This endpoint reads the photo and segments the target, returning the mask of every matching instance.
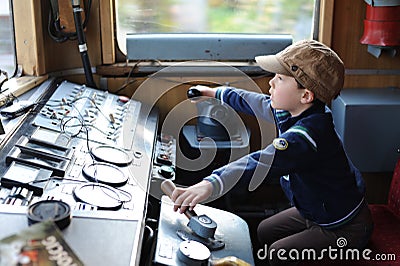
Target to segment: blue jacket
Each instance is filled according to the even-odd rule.
[[[360,172],[356,169],[348,158],[344,150],[340,139],[335,131],[331,111],[322,103],[318,102],[298,116],[292,117],[289,112],[272,109],[268,95],[232,88],[218,88],[216,95],[223,103],[227,104],[237,111],[253,115],[260,119],[275,122],[279,136],[263,149],[252,153],[213,171],[213,173],[204,179],[212,182],[214,188],[213,197],[221,195],[230,190],[242,178],[249,182],[249,190],[254,190],[261,182],[266,182],[273,177],[280,177],[281,186],[289,200],[299,211],[303,217],[329,229],[344,224],[356,215],[364,201],[365,185]]]

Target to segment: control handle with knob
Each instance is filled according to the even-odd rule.
[[[172,194],[176,187],[174,183],[170,180],[166,180],[161,183],[161,189],[165,194],[171,198]],[[196,212],[192,210],[188,210],[188,208],[184,213],[187,218],[189,219],[195,216],[197,216]]]
[[[208,216],[203,214],[199,216],[196,212],[192,210],[187,209],[184,213],[189,220],[188,226],[193,232],[193,233],[202,238],[208,239],[209,238],[213,238],[217,227],[217,224]],[[174,183],[168,179],[161,183],[161,190],[167,195],[171,198],[172,194],[176,187]]]

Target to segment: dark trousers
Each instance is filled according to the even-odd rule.
[[[373,227],[372,218],[367,204],[364,204],[357,215],[349,222],[335,229],[326,229],[308,220],[303,218],[295,207],[290,208],[281,212],[262,221],[259,225],[257,231],[258,238],[264,249],[257,252],[258,259],[269,261],[270,265],[296,265],[300,260],[346,259],[344,249],[361,249],[365,247],[371,235]],[[342,255],[339,254],[341,249]]]

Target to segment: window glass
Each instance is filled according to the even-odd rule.
[[[8,75],[9,79],[14,73],[16,68],[15,62],[14,37],[12,19],[9,3],[9,0],[0,0],[1,3],[0,8],[0,68],[1,72],[0,79],[0,85],[5,80]]]
[[[312,34],[314,0],[196,0],[116,0],[117,12],[117,24],[118,42],[121,50],[125,52],[125,37],[127,33],[236,33],[291,34],[294,41],[302,39],[310,39]]]

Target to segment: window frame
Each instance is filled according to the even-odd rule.
[[[9,8],[9,15],[10,31],[11,33],[9,37],[11,38],[11,44],[13,60],[13,68],[9,73],[8,69],[1,68],[1,70],[5,72],[1,74],[4,75],[7,73],[6,78],[5,80],[0,79],[2,85],[7,79],[10,79],[16,76],[18,72],[17,58],[17,54],[15,42],[15,35],[14,18],[13,5],[12,0],[8,0]]]

